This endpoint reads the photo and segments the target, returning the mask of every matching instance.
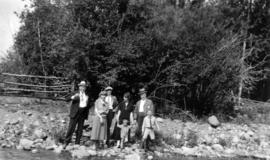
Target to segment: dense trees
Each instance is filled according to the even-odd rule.
[[[114,0],[110,1],[100,0],[56,0],[52,1],[42,0],[33,0],[32,9],[27,9],[19,15],[23,24],[16,38],[14,49],[15,54],[19,55],[27,73],[31,74],[65,76],[75,79],[86,79],[91,82],[93,92],[96,96],[100,88],[106,85],[113,85],[118,96],[128,90],[134,92],[141,85],[148,85],[151,98],[158,104],[158,109],[167,110],[162,107],[174,104],[180,109],[186,108],[200,115],[216,112],[226,112],[231,105],[231,101],[228,97],[239,94],[248,96],[258,81],[268,76],[266,71],[269,67],[269,60],[270,12],[270,3],[266,0],[257,0],[253,1],[245,0],[239,1],[233,0],[209,2],[199,1],[193,1],[189,4],[185,1],[164,1],[160,3],[152,3],[156,1]]]

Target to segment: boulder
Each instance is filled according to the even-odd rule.
[[[220,126],[220,122],[218,120],[216,116],[212,116],[208,118],[208,122],[212,127],[216,128],[216,127]]]
[[[23,147],[24,150],[30,150],[34,143],[34,142],[28,139],[22,138],[24,139],[20,139],[19,145]]]

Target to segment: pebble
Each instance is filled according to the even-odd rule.
[[[39,151],[36,149],[31,150],[32,153],[37,153]]]

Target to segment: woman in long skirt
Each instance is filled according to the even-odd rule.
[[[93,122],[91,137],[91,141],[92,140],[96,142],[95,148],[97,147],[96,145],[102,143],[102,142],[104,143],[107,139],[107,123],[106,116],[108,112],[108,105],[105,101],[106,92],[105,91],[101,91],[98,98],[95,103],[95,114]]]
[[[133,115],[132,113],[134,108],[133,107],[132,103],[130,101],[130,93],[128,92],[124,94],[123,99],[123,103],[122,101],[119,105],[119,109],[116,116],[117,120],[120,126],[122,124],[124,119],[129,120],[128,122],[128,126],[129,125],[133,123]],[[113,133],[111,137],[112,139],[117,140],[117,147],[121,146],[120,145],[121,135],[120,137],[121,131],[121,130],[116,124]],[[128,136],[128,139],[130,139],[130,136]]]

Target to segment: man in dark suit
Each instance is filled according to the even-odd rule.
[[[83,128],[85,119],[89,118],[88,117],[89,109],[90,108],[89,103],[89,97],[86,93],[86,88],[87,86],[85,81],[81,81],[78,86],[79,86],[79,93],[77,93],[69,98],[70,99],[67,99],[72,101],[70,109],[70,120],[68,130],[66,134],[65,140],[65,144],[64,148],[71,142],[72,136],[75,130],[75,129],[77,125],[76,135],[76,139],[75,144],[80,144],[80,140],[82,136]]]

